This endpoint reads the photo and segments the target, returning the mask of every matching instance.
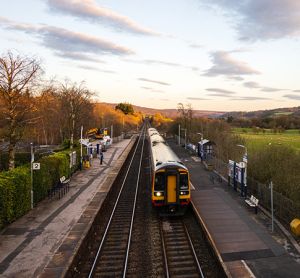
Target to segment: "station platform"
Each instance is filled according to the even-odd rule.
[[[244,198],[223,180],[214,178],[214,173],[205,169],[199,158],[191,154],[186,150],[180,146],[176,145],[174,141],[167,141],[178,156],[189,169],[192,183],[195,189],[192,192],[192,203],[195,211],[200,219],[215,250],[228,272],[228,276],[235,277],[300,277],[300,255],[276,225],[273,233],[271,232],[270,225],[271,220],[260,211],[256,215],[254,209],[246,205]]]
[[[113,144],[104,154],[103,164],[101,166],[98,158],[94,158],[90,168],[75,173],[71,178],[69,192],[60,199],[47,199],[41,202],[32,210],[22,217],[4,229],[0,234],[0,277],[40,277],[44,272],[44,270],[71,231],[77,228],[83,213],[87,210],[93,200],[97,200],[97,207],[99,208],[104,200],[111,184],[112,176],[116,176],[121,166],[120,162],[125,160],[133,144],[133,140],[129,139],[124,139],[123,141]],[[73,237],[72,245],[76,245],[78,239]],[[95,212],[91,210],[88,218],[92,219],[91,213]],[[86,228],[87,224],[86,222],[82,225]]]

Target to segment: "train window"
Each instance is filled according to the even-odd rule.
[[[184,190],[188,189],[188,174],[180,174],[179,184],[180,188],[180,190]]]
[[[165,188],[165,174],[163,173],[156,173],[155,177],[155,181],[154,190],[157,191],[163,191]]]

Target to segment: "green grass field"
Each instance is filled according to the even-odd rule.
[[[282,133],[272,133],[271,130],[266,130],[265,133],[261,132],[257,133],[254,133],[251,128],[233,128],[233,132],[239,135],[246,140],[246,145],[249,151],[254,150],[260,149],[266,147],[270,145],[278,145],[289,146],[295,149],[300,153],[300,135],[299,130],[287,130]]]

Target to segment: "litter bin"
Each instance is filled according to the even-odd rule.
[[[290,224],[290,227],[293,234],[297,236],[300,236],[300,220],[296,218],[295,219],[294,218]]]

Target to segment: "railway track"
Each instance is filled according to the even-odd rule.
[[[164,255],[165,271],[165,277],[204,277],[200,264],[198,259],[190,236],[186,226],[181,218],[167,218],[165,219],[161,219],[160,226],[162,241],[162,247]]]
[[[151,193],[151,170],[149,160],[149,143],[145,138],[145,133],[141,132],[138,141],[132,150],[124,167],[119,174],[89,233],[76,256],[73,266],[69,270],[67,277],[179,277],[204,277],[202,271],[206,277],[225,277],[210,247],[192,210],[188,210],[184,217],[168,217],[160,218],[152,206],[150,197]]]
[[[141,164],[143,153],[145,136],[143,130],[137,144],[128,169],[125,176],[121,189],[116,201],[99,246],[90,269],[87,266],[81,274],[82,277],[125,277],[127,269],[127,265],[132,231],[134,219],[134,214],[136,205],[136,201],[139,184],[139,180],[141,169]]]

